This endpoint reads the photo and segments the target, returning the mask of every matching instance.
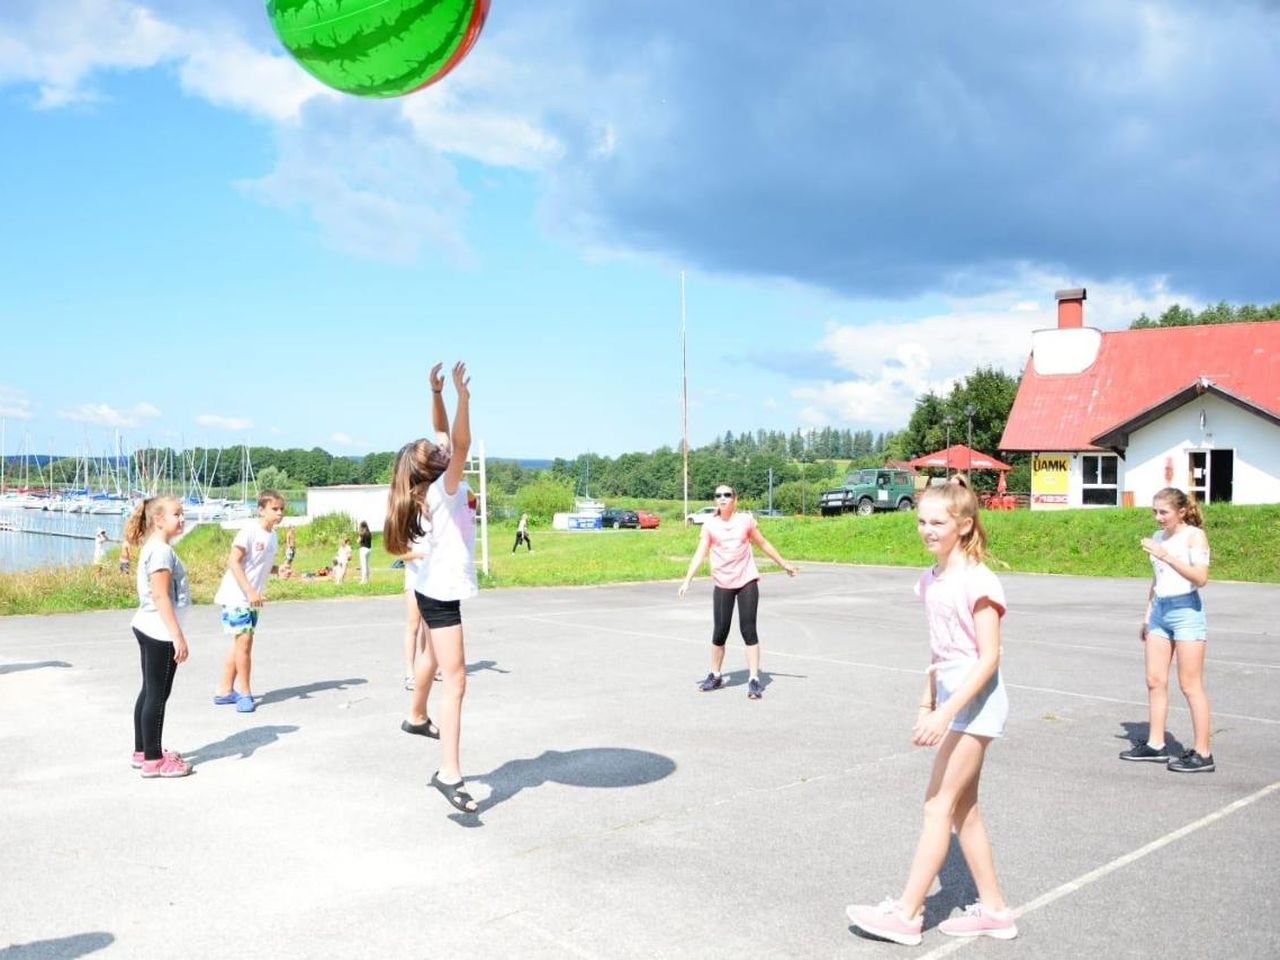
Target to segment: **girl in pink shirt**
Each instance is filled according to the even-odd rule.
[[[711,672],[697,685],[704,693],[716,689],[724,683],[721,670],[735,602],[738,607],[740,631],[744,641],[749,669],[748,699],[759,700],[763,694],[758,672],[760,657],[756,624],[759,596],[758,583],[760,576],[754,562],[752,544],[756,545],[792,577],[797,572],[761,534],[751,513],[736,513],[736,492],[728,484],[719,484],[715,492],[716,513],[703,523],[701,537],[685,578],[678,590],[678,596],[683,599],[695,573],[709,554],[713,584],[713,643]]]
[[[915,746],[938,747],[926,793],[923,827],[903,893],[876,905],[848,906],[846,915],[860,930],[904,945],[921,943],[924,900],[945,859],[954,829],[980,898],[960,916],[941,921],[940,932],[959,937],[989,936],[1000,939],[1016,938],[1017,927],[997,880],[990,841],[978,804],[979,781],[986,750],[992,739],[1002,736],[1009,705],[999,673],[1001,619],[1005,612],[1005,598],[999,581],[983,562],[987,540],[978,512],[978,501],[962,474],[943,486],[927,488],[917,504],[917,529],[926,549],[937,562],[921,576],[916,592],[924,601],[930,634],[931,662],[911,738]]]

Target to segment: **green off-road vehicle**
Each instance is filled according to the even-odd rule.
[[[829,516],[852,510],[863,516],[870,515],[876,510],[912,510],[915,504],[916,490],[912,474],[904,470],[884,469],[865,469],[848,474],[843,486],[822,492],[819,497],[819,505],[822,515]]]

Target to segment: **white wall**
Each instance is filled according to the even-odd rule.
[[[1186,490],[1187,451],[1192,450],[1229,449],[1234,450],[1233,502],[1243,504],[1280,503],[1280,427],[1216,396],[1206,394],[1131,435],[1125,459],[1121,464],[1123,490],[1133,491],[1135,504],[1139,506],[1149,505],[1155,492],[1169,484]],[[1165,479],[1166,460],[1173,458],[1174,477],[1171,483]],[[1203,411],[1204,427],[1200,424]]]
[[[382,530],[386,515],[389,493],[389,485],[341,485],[307,489],[307,515],[312,519],[327,514],[342,512],[350,514],[356,527],[362,519],[376,532]]]

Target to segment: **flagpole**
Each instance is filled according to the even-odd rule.
[[[680,276],[681,341],[682,349],[682,433],[684,514],[686,526],[689,513],[689,458],[687,360],[687,336],[685,302],[685,273],[682,269]]]

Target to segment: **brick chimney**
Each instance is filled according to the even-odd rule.
[[[1058,329],[1079,328],[1083,327],[1083,303],[1087,296],[1085,288],[1057,290],[1054,295],[1058,303]]]

